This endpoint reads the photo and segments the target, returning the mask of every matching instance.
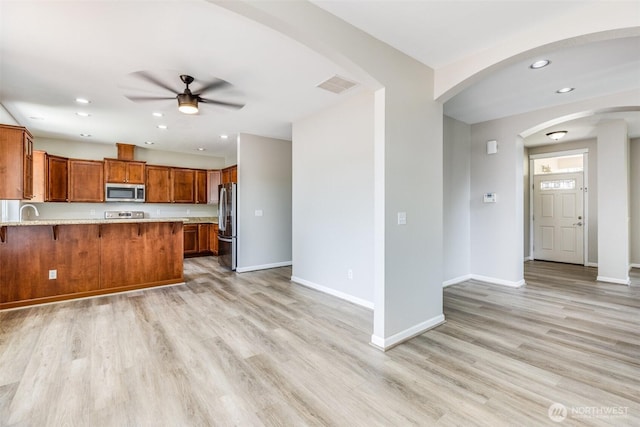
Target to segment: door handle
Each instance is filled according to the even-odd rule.
[[[581,221],[577,223],[572,224],[575,226],[582,226],[583,224]]]

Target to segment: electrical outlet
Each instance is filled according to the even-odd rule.
[[[91,209],[90,211],[90,215],[94,216],[96,213],[95,209]]]
[[[49,270],[49,280],[52,280],[57,279],[57,270]]]
[[[191,214],[190,213],[190,209],[187,209],[186,212],[187,215]]]
[[[353,273],[352,269],[348,269],[347,274],[348,279],[353,279]]]
[[[259,209],[260,210],[255,210],[255,212],[254,212],[256,217],[259,217],[263,216],[263,210]]]

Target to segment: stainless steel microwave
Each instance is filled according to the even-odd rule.
[[[107,183],[105,189],[105,201],[110,202],[145,202],[145,184],[129,184]]]

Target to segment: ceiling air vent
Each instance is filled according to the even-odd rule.
[[[337,94],[339,94],[355,86],[357,83],[348,80],[342,77],[336,75],[317,85],[317,87],[331,92]]]

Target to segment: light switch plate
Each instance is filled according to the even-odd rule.
[[[406,212],[398,212],[397,217],[397,221],[398,225],[406,225],[407,221],[407,217]]]
[[[57,279],[57,270],[49,270],[49,280],[52,280]]]
[[[256,217],[260,217],[263,216],[263,210],[259,209],[261,210],[255,210],[255,215]]]
[[[497,199],[497,197],[496,193],[486,193],[483,195],[483,199],[484,203],[496,203]]]

